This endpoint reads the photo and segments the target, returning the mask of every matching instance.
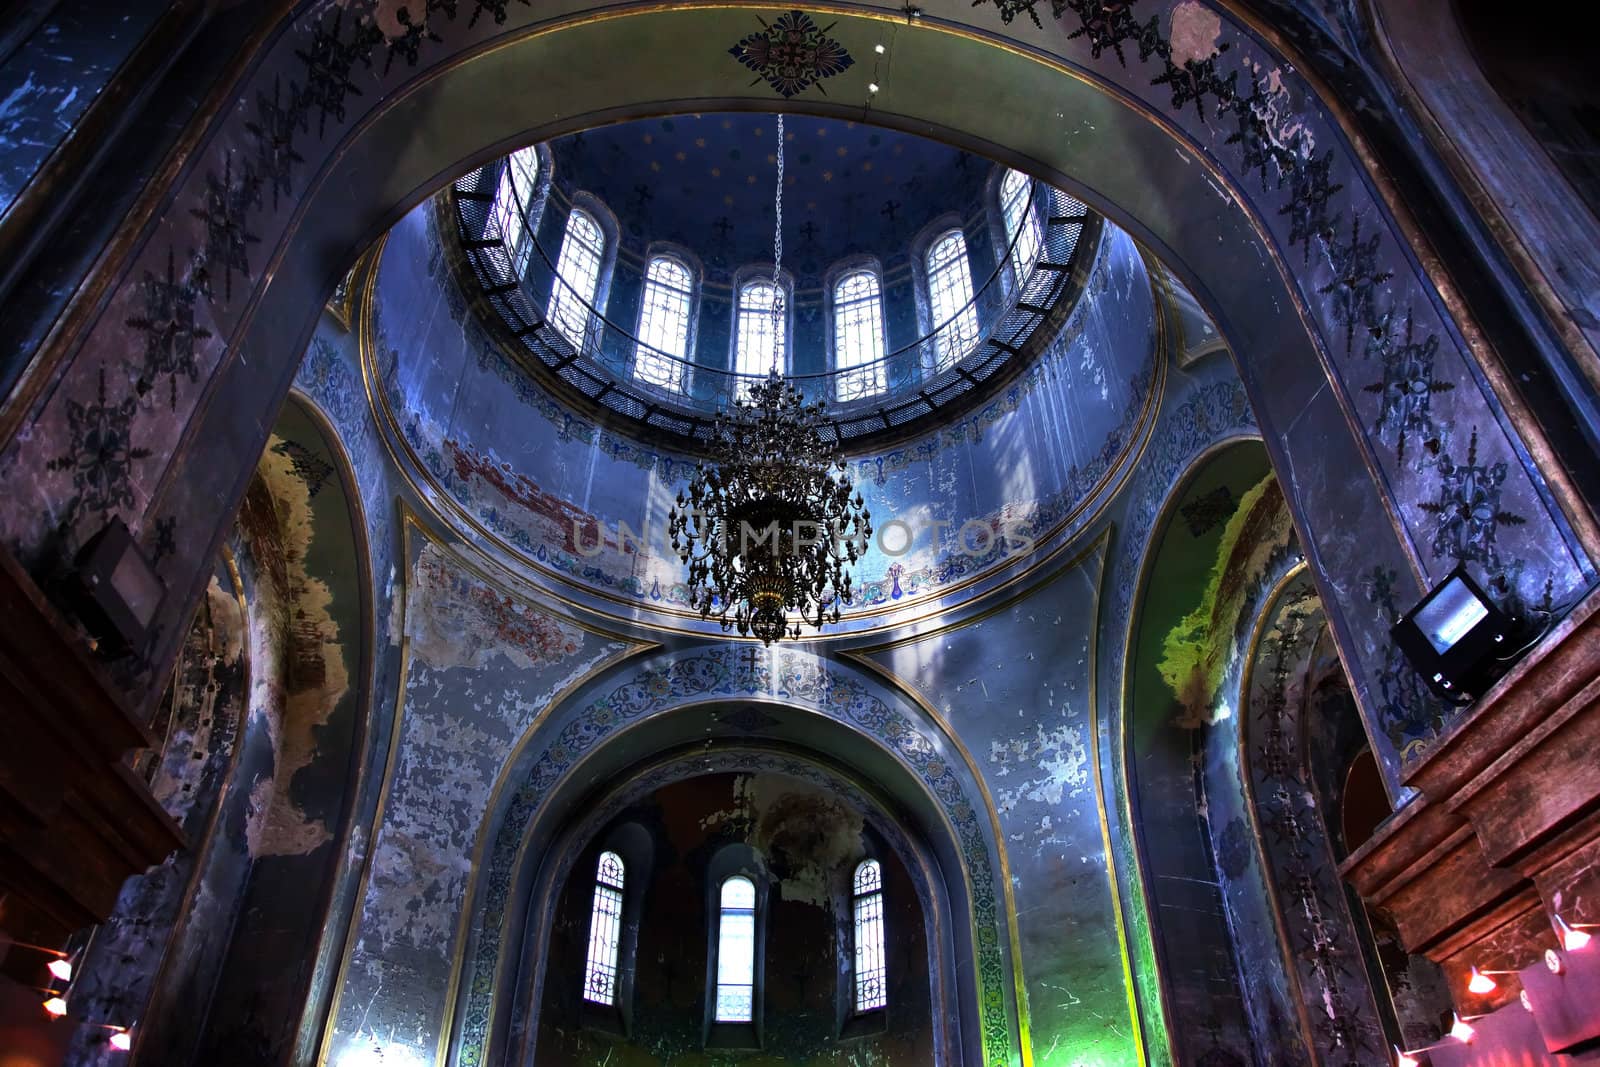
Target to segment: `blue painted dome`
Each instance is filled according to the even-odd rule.
[[[771,262],[773,242],[777,123],[772,114],[725,113],[678,116],[622,123],[549,141],[555,187],[566,200],[586,191],[604,204],[616,218],[624,250],[642,256],[653,243],[670,242],[693,252],[711,280],[728,277],[747,264]],[[933,140],[856,122],[795,116],[785,122],[785,262],[800,289],[819,287],[831,265],[853,257],[872,256],[890,271],[905,264],[913,241],[927,224],[951,215],[966,221],[981,212],[986,185],[997,164]]]

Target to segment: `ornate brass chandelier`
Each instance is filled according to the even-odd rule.
[[[704,619],[717,618],[723,630],[760,638],[764,644],[801,635],[801,624],[789,622],[791,611],[815,630],[841,619],[841,606],[851,603],[853,581],[849,572],[871,536],[870,514],[845,471],[846,464],[822,432],[826,420],[822,403],[809,403],[780,373],[778,354],[784,321],[781,283],[784,128],[782,115],[778,119],[776,222],[773,281],[772,362],[768,376],[735,400],[732,413],[716,417],[709,458],[701,463],[669,514],[670,542],[688,568],[690,604]]]

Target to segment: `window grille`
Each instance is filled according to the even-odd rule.
[[[605,237],[592,216],[582,210],[575,210],[569,215],[558,259],[550,310],[550,319],[557,330],[576,348],[583,350],[590,323],[590,310],[597,291]]]
[[[597,866],[583,995],[586,1000],[607,1006],[616,1005],[618,965],[625,868],[623,860],[614,852],[606,851],[601,854]]]
[[[854,928],[854,946],[855,1012],[860,1013],[884,1008],[887,1003],[884,919],[884,903],[880,865],[876,860],[868,859],[859,864],[855,871],[852,889]]]
[[[757,380],[766,376],[772,364],[774,342],[777,349],[777,363],[780,373],[787,373],[786,336],[787,308],[783,320],[777,323],[774,336],[773,304],[779,297],[779,289],[770,281],[754,281],[743,286],[739,293],[737,307],[735,370],[740,377],[739,392],[742,397]]]
[[[640,317],[634,375],[642,381],[676,392],[683,392],[685,365],[678,361],[686,358],[689,332],[692,279],[689,269],[677,259],[659,256],[651,260],[647,268]]]
[[[732,876],[721,886],[717,955],[717,974],[715,1016],[717,1022],[753,1022],[755,946],[755,886],[748,878]]]
[[[1016,170],[1008,170],[1002,183],[1001,200],[1008,243],[1012,245],[1012,263],[1018,290],[1027,281],[1038,258],[1042,243],[1042,226],[1031,202],[1033,181]]]
[[[532,252],[532,240],[527,228],[528,213],[532,210],[537,188],[538,158],[536,148],[529,147],[517,151],[508,156],[498,182],[492,207],[492,236],[498,236],[510,257],[514,274],[519,278],[524,275]]]
[[[882,361],[885,347],[881,293],[877,277],[871,271],[858,271],[845,276],[835,285],[833,306],[836,370],[843,372],[836,376],[836,400],[847,401],[882,393],[885,388],[885,369]]]
[[[927,271],[934,330],[935,371],[943,371],[961,360],[977,342],[979,334],[977,315],[972,303],[973,291],[965,238],[960,230],[953,230],[933,242],[927,257]]]

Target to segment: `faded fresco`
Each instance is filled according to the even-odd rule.
[[[661,533],[669,505],[692,471],[693,462],[622,437],[572,413],[513,366],[460,304],[424,207],[413,212],[389,234],[380,263],[369,343],[392,427],[419,476],[461,523],[526,566],[628,607],[684,611],[689,601],[680,565]],[[893,617],[920,603],[949,606],[954,592],[1030,557],[1035,545],[1058,544],[1084,528],[1126,462],[1148,416],[1157,371],[1152,329],[1155,296],[1142,259],[1129,237],[1108,226],[1084,293],[1058,338],[1020,378],[967,417],[885,453],[852,457],[850,473],[881,529],[893,520],[907,525],[880,535],[881,547],[857,567],[858,596],[848,613],[866,623]]]
[[[1119,923],[1107,866],[1104,812],[1100,805],[1092,633],[1107,545],[1102,541],[1045,586],[986,617],[931,636],[871,653],[872,659],[922,696],[937,710],[971,753],[992,800],[1006,859],[1025,989],[1030,1044],[1037,1063],[1121,1064],[1130,1061],[1140,1041],[1129,1019],[1129,980],[1119,937],[1107,936]]]
[[[351,1048],[374,1036],[413,1044],[421,1034],[435,1040],[442,1026],[442,994],[461,946],[457,935],[479,853],[482,819],[509,754],[566,688],[628,645],[583,629],[540,607],[412,526],[404,602],[405,675],[395,750],[372,858],[339,995],[339,1047]],[[387,1006],[375,1016],[370,1010],[376,1002]]]

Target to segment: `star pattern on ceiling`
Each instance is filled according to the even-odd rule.
[[[795,9],[780,16],[770,24],[757,15],[763,29],[746,36],[729,50],[730,54],[757,74],[756,82],[764,80],[784,98],[791,98],[815,84],[826,96],[826,91],[818,83],[847,69],[855,62],[840,42],[826,35],[836,24],[820,27],[805,13]]]

